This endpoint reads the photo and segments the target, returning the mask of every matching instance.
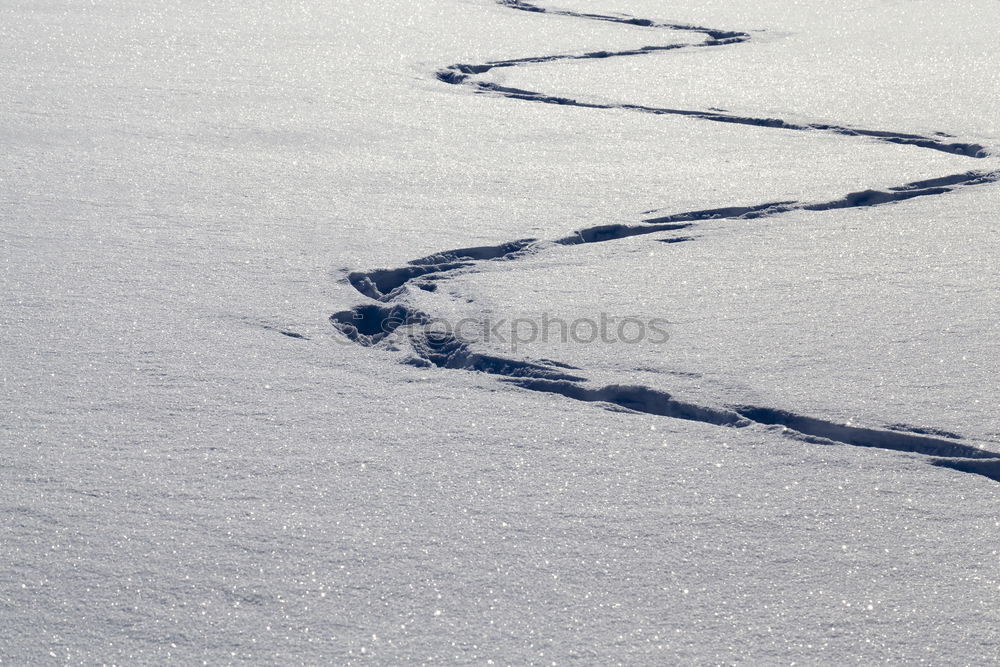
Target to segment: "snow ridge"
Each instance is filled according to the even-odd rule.
[[[362,346],[405,344],[412,353],[404,362],[413,365],[482,372],[498,376],[504,381],[530,391],[555,394],[574,400],[597,403],[608,409],[634,412],[736,428],[755,426],[780,429],[783,434],[805,442],[879,448],[922,456],[931,464],[1000,481],[1000,454],[964,442],[958,435],[937,429],[915,428],[897,424],[883,430],[840,424],[773,408],[746,405],[706,406],[678,400],[666,392],[648,387],[629,385],[588,386],[584,377],[564,372],[577,369],[557,362],[514,359],[474,351],[465,341],[430,330],[431,316],[405,304],[410,286],[435,292],[436,282],[483,262],[510,261],[552,248],[611,241],[639,235],[688,229],[703,221],[765,218],[796,210],[817,211],[880,206],[918,197],[943,195],[962,188],[1000,182],[1000,172],[970,171],[879,190],[858,191],[827,202],[784,201],[692,211],[647,218],[635,225],[613,224],[584,228],[567,237],[545,242],[534,239],[520,239],[497,245],[455,249],[413,260],[401,268],[350,272],[346,278],[357,291],[375,301],[330,315],[330,323],[343,335]],[[988,150],[979,144],[943,141],[951,136],[938,133],[934,137],[817,123],[797,124],[778,119],[736,116],[720,109],[701,111],[579,101],[475,80],[475,76],[500,67],[587,58],[631,57],[684,48],[720,47],[750,41],[750,34],[686,25],[661,23],[625,15],[605,15],[544,8],[521,0],[498,0],[498,4],[517,10],[704,34],[705,42],[571,55],[540,56],[490,62],[482,65],[454,64],[434,74],[444,84],[469,86],[474,92],[534,102],[600,109],[623,109],[658,115],[681,115],[708,121],[752,125],[782,130],[824,132],[912,146],[974,158],[988,157]],[[691,240],[683,236],[657,240],[670,243]]]

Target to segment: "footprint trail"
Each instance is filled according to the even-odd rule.
[[[592,386],[578,369],[555,362],[507,358],[473,350],[468,343],[428,328],[433,318],[407,304],[410,287],[434,292],[439,282],[484,262],[513,262],[527,255],[585,244],[609,242],[623,238],[689,229],[704,221],[760,219],[795,211],[821,211],[882,206],[914,198],[944,195],[962,189],[1000,182],[1000,171],[972,171],[919,181],[881,190],[863,190],[826,202],[776,201],[659,215],[650,210],[638,224],[606,224],[582,229],[569,236],[544,241],[527,237],[496,245],[453,249],[410,261],[405,267],[349,272],[346,279],[361,294],[374,301],[332,314],[329,321],[338,331],[361,346],[374,346],[399,337],[413,352],[405,362],[421,366],[484,372],[523,389],[601,405],[606,408],[705,423],[728,428],[767,427],[804,442],[882,448],[921,457],[931,464],[1000,481],[1000,453],[982,449],[952,433],[896,425],[887,429],[865,428],[831,422],[779,409],[735,403],[721,406],[700,405],[677,399],[666,392],[644,386],[622,385]],[[792,123],[780,119],[739,116],[720,109],[691,110],[585,101],[503,86],[476,78],[490,70],[570,60],[645,56],[674,50],[730,47],[751,41],[750,33],[655,21],[623,15],[607,15],[546,8],[521,0],[498,0],[498,4],[513,10],[609,22],[702,35],[702,42],[570,55],[546,55],[474,64],[452,64],[434,73],[439,82],[470,89],[474,94],[598,110],[617,109],[653,115],[685,116],[694,120],[766,127],[779,131],[818,132],[905,145],[977,159],[990,155],[983,145],[954,141],[947,135],[925,136],[820,123]],[[691,238],[683,236],[656,240],[676,243]]]

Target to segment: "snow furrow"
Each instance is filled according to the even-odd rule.
[[[891,450],[929,457],[932,464],[983,476],[1000,482],[1000,454],[954,440],[928,436],[921,433],[873,429],[840,424],[776,409],[751,406],[716,408],[678,400],[666,392],[642,386],[614,385],[592,388],[573,382],[542,379],[509,379],[511,383],[529,390],[556,394],[579,401],[602,403],[636,412],[729,427],[746,427],[752,425],[781,426],[785,435],[795,437],[810,436],[829,443]]]
[[[714,220],[765,218],[793,211],[824,211],[837,209],[874,207],[920,197],[946,194],[958,188],[1000,182],[1000,172],[983,172],[971,171],[892,187],[885,190],[868,190],[851,193],[834,200],[812,203],[789,201],[691,211],[644,219],[642,225],[610,224],[581,229],[568,236],[552,240],[550,244],[565,246],[605,242],[635,236],[685,229],[698,222]],[[536,239],[522,239],[497,245],[446,251],[412,261],[406,267],[349,273],[347,278],[358,291],[367,296],[383,301],[391,299],[395,291],[415,278],[432,277],[459,269],[472,267],[479,261],[514,260],[544,246]]]
[[[960,142],[946,142],[930,137],[824,124],[798,124],[780,119],[736,115],[725,112],[678,109],[631,104],[617,104],[590,102],[545,94],[533,91],[502,86],[491,82],[479,82],[472,80],[470,75],[486,72],[495,67],[513,66],[514,62],[478,66],[453,65],[437,73],[436,77],[445,83],[472,86],[477,93],[484,94],[488,93],[514,99],[566,106],[605,110],[620,109],[658,115],[684,116],[714,122],[746,125],[786,130],[823,132],[846,136],[864,137],[887,143],[906,145],[974,158],[985,158],[989,156],[987,148],[979,144]],[[719,46],[738,42],[728,41],[686,45],[651,46],[636,50],[553,57],[545,60],[531,60],[521,65],[554,60],[596,58],[643,55],[658,51]]]
[[[1000,454],[939,437],[933,437],[918,433],[895,430],[880,430],[840,424],[770,408],[751,406],[736,406],[732,409],[738,414],[759,424],[781,426],[794,432],[849,445],[893,450],[938,457],[955,458],[1000,459]]]

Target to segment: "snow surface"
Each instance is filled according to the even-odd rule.
[[[0,5],[0,218],[3,222],[0,470],[0,663],[25,664],[178,662],[601,664],[739,663],[987,663],[1000,659],[1000,468],[997,217],[1000,144],[996,3],[851,0],[827,5],[738,1],[568,0],[559,4],[455,0],[363,3],[15,2]],[[345,321],[382,309],[416,319],[631,316],[667,320],[667,343],[436,342],[414,326],[359,345]],[[466,72],[448,67],[554,55],[571,58]],[[638,55],[593,57],[593,53],[677,46]]]

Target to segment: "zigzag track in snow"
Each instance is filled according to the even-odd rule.
[[[634,236],[682,230],[710,220],[766,218],[793,211],[819,211],[880,206],[918,197],[944,195],[957,189],[999,182],[1000,172],[970,171],[879,190],[858,191],[827,202],[784,201],[731,206],[648,217],[636,225],[612,224],[581,229],[569,236],[544,242],[534,239],[520,239],[497,245],[453,249],[411,261],[401,268],[350,272],[346,278],[358,292],[376,301],[330,315],[331,325],[362,346],[377,345],[405,329],[405,339],[413,352],[408,364],[486,372],[525,389],[603,405],[610,408],[737,428],[756,425],[782,429],[782,433],[805,441],[886,449],[924,456],[929,463],[1000,481],[1000,454],[981,449],[948,432],[895,425],[885,430],[840,424],[772,408],[745,405],[705,406],[679,400],[665,392],[644,386],[614,385],[592,387],[570,366],[556,362],[519,360],[477,352],[462,340],[425,329],[433,318],[405,303],[410,286],[434,292],[437,282],[479,263],[509,261],[553,247],[605,242]],[[651,46],[619,51],[600,51],[577,55],[553,55],[494,61],[479,65],[457,64],[441,69],[434,75],[443,83],[470,88],[475,93],[533,102],[596,109],[619,109],[655,115],[680,115],[703,121],[743,124],[789,131],[831,133],[917,147],[976,159],[987,157],[987,149],[979,144],[948,141],[949,135],[926,136],[818,123],[798,124],[777,119],[738,116],[719,109],[688,110],[582,101],[478,81],[476,77],[492,69],[568,60],[645,56],[672,50],[731,46],[751,40],[749,33],[651,21],[635,17],[584,13],[544,8],[521,0],[496,0],[499,4],[515,10],[702,34],[706,40],[700,43]],[[691,240],[686,235],[657,240],[668,242]]]
[[[687,110],[628,104],[611,104],[581,101],[562,97],[550,96],[538,92],[500,86],[490,82],[477,82],[474,77],[494,69],[564,60],[597,59],[647,55],[658,52],[684,49],[717,47],[744,43],[752,40],[749,32],[729,31],[679,24],[659,23],[646,19],[548,9],[520,0],[498,0],[498,4],[517,10],[542,13],[702,34],[707,38],[702,43],[649,46],[617,52],[602,51],[576,55],[558,55],[494,61],[483,64],[455,64],[438,71],[436,77],[446,83],[467,85],[482,93],[492,93],[511,98],[551,104],[566,105],[597,109],[622,109],[659,115],[679,115],[717,122],[752,125],[787,130],[828,132],[841,135],[866,137],[890,143],[910,145],[933,150],[972,157],[987,157],[986,148],[978,144],[944,141],[945,135],[930,137],[915,134],[847,127],[830,124],[796,124],[780,119],[739,116],[720,110]]]

